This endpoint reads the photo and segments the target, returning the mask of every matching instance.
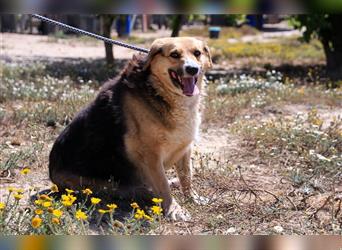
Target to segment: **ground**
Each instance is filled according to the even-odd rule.
[[[171,222],[164,220],[157,227],[143,232],[162,234],[291,234],[342,233],[341,201],[342,197],[342,177],[339,170],[342,165],[342,140],[341,119],[342,93],[341,88],[329,88],[332,83],[323,76],[324,58],[321,46],[315,41],[310,44],[302,44],[296,40],[300,34],[296,32],[283,34],[279,32],[273,36],[243,27],[244,32],[228,30],[220,40],[208,42],[213,48],[216,65],[208,75],[209,82],[203,101],[204,105],[202,118],[201,135],[195,145],[193,154],[194,186],[197,192],[210,199],[208,205],[196,205],[185,201],[178,187],[173,188],[173,194],[192,215],[190,222]],[[100,85],[109,77],[113,77],[132,54],[129,50],[115,47],[116,65],[108,69],[103,60],[104,49],[102,43],[82,38],[46,37],[35,35],[2,34],[1,54],[2,84],[0,88],[0,183],[2,199],[7,193],[6,188],[13,187],[28,189],[32,186],[42,190],[52,186],[48,176],[48,154],[55,139],[78,110],[94,98]],[[158,33],[150,36],[143,34],[136,34],[131,40],[147,48],[152,36],[158,38]],[[186,35],[198,34],[198,29],[187,29],[181,34]],[[104,233],[99,228],[91,227],[88,233]],[[28,166],[32,171],[25,176],[19,171]],[[169,177],[175,177],[171,170]]]

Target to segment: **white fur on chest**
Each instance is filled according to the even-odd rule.
[[[165,142],[162,149],[165,160],[171,164],[179,160],[179,156],[180,157],[189,149],[193,142],[197,138],[200,122],[200,115],[198,111],[198,107],[197,103],[194,105],[190,106],[191,108],[188,106],[180,104],[179,105],[178,109],[173,118],[174,118],[176,126],[173,130],[169,131],[165,134]]]

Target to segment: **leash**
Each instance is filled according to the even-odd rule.
[[[31,16],[32,16],[43,21],[47,22],[71,31],[77,33],[95,38],[104,41],[104,42],[124,47],[130,49],[138,51],[145,53],[149,53],[149,50],[144,48],[139,47],[129,44],[118,41],[95,34],[78,28],[62,23],[46,17],[36,14],[31,14]]]

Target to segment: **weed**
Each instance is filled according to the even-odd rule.
[[[247,141],[249,146],[266,162],[269,158],[275,164],[281,161],[283,169],[292,173],[296,173],[299,169],[308,176],[323,174],[327,176],[336,176],[340,175],[340,169],[342,165],[342,135],[341,133],[342,119],[337,117],[328,124],[323,124],[323,121],[317,113],[317,109],[313,109],[306,115],[299,115],[293,118],[278,118],[263,122],[249,121],[244,120],[236,121],[229,130],[240,135]]]

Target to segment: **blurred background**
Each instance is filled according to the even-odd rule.
[[[325,57],[327,74],[333,79],[341,79],[342,66],[342,33],[339,28],[341,20],[341,15],[335,14],[284,15],[271,14],[265,15],[260,14],[254,15],[231,14],[227,15],[182,14],[174,15],[114,15],[110,14],[96,15],[53,15],[46,16],[78,28],[102,35],[106,37],[123,39],[133,43],[143,44],[146,48],[155,38],[167,36],[183,36],[187,35],[205,38],[214,39],[211,43],[215,49],[221,49],[221,53],[214,53],[214,59],[216,60],[223,56],[230,56],[234,54],[234,49],[228,48],[230,44],[242,42],[247,43],[258,41],[269,43],[272,38],[277,37],[292,38],[299,37],[304,41],[309,42],[312,38],[318,41],[317,46],[322,47]],[[30,34],[45,35],[50,39],[64,39],[75,37],[73,33],[34,18],[25,14],[1,14],[1,32],[21,34]],[[105,57],[108,64],[114,63],[113,46],[105,43]],[[130,56],[132,51],[125,51],[124,55],[118,51],[118,58]],[[79,37],[79,39],[92,40],[85,37]],[[43,52],[38,48],[35,53]],[[317,47],[316,54],[321,49]],[[25,36],[33,40],[32,36]],[[3,37],[5,43],[7,37]],[[302,53],[309,53],[307,50]],[[96,44],[96,40],[92,41]]]

